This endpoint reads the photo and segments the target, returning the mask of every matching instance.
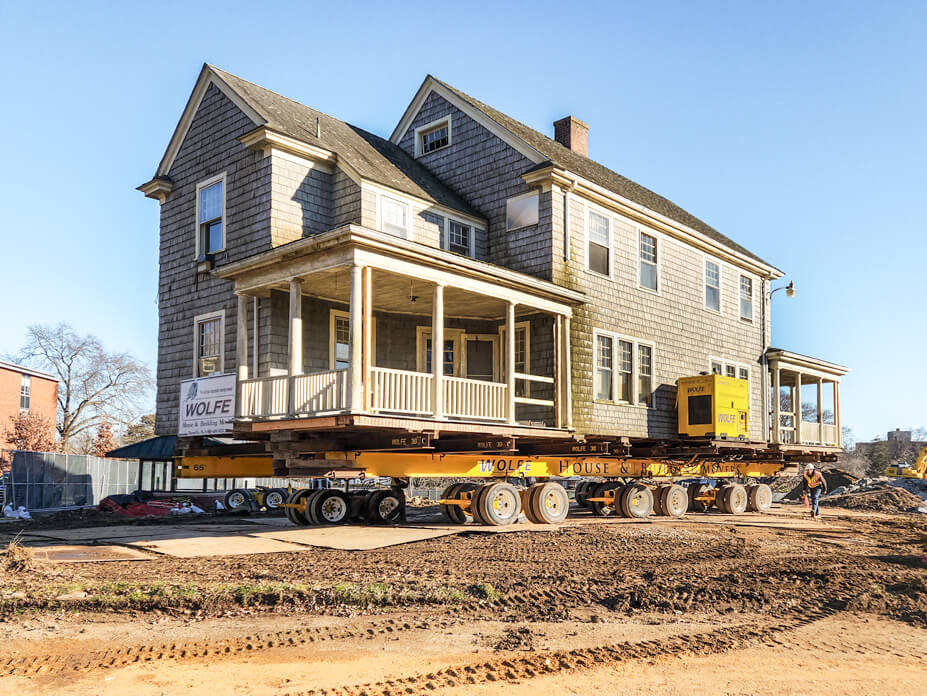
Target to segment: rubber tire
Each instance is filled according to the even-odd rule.
[[[579,483],[574,493],[574,499],[578,505],[589,510],[591,508],[591,504],[586,500],[591,494],[598,482],[584,480]]]
[[[688,510],[689,500],[686,489],[676,483],[665,487],[666,489],[662,495],[664,514],[673,518],[679,518],[684,516]]]
[[[264,491],[263,500],[263,506],[269,510],[274,510],[278,509],[279,504],[286,502],[288,495],[287,491],[284,489],[275,488]],[[275,498],[280,502],[269,503],[269,499],[272,499]]]
[[[313,504],[315,499],[323,492],[330,489],[312,489],[304,499],[304,515],[311,526],[320,526],[321,522],[315,517]]]
[[[485,525],[487,524],[480,513],[479,504],[481,497],[490,484],[481,484],[476,487],[471,494],[471,502],[470,509],[473,520],[475,524]]]
[[[706,484],[690,484],[687,489],[689,502],[688,509],[694,512],[706,512],[708,506],[702,501],[696,500],[696,497],[700,495],[710,487]]]
[[[748,502],[748,497],[747,492],[744,486],[740,484],[734,484],[729,487],[725,502],[727,510],[730,514],[737,515],[745,513]]]
[[[313,520],[316,524],[323,525],[333,525],[344,524],[350,517],[350,503],[348,497],[344,492],[337,489],[324,489],[319,491],[312,497],[309,509]],[[343,514],[340,518],[334,519],[326,518],[323,512],[323,507],[326,501],[335,498],[339,498],[343,506]]]
[[[549,524],[559,524],[565,520],[569,511],[569,498],[567,492],[560,484],[549,482],[536,485],[536,489],[529,495],[529,506],[533,515],[540,523]]]
[[[223,502],[227,510],[232,511],[243,509],[250,509],[249,503],[252,498],[250,492],[244,489],[234,489],[227,492],[224,498]],[[240,498],[242,501],[238,504],[233,506],[230,502],[233,496]]]
[[[490,485],[481,497],[479,507],[481,517],[491,526],[506,526],[517,521],[522,509],[521,497],[518,491],[513,485],[503,482],[499,482]],[[497,510],[494,504],[500,497],[511,506],[501,512]],[[508,514],[504,514],[507,510]]]
[[[465,493],[475,491],[480,485],[472,482],[463,482],[457,494],[459,497]],[[464,516],[464,523],[474,520],[470,508],[467,509],[460,509]],[[472,508],[472,501],[471,506]]]
[[[286,512],[287,518],[297,526],[308,526],[310,523],[301,510],[286,508]],[[313,489],[299,489],[290,494],[287,500],[287,504],[293,504],[304,505],[306,498],[313,493]]]
[[[521,491],[522,501],[522,512],[528,521],[535,524],[539,524],[541,523],[539,519],[535,517],[532,504],[532,500],[542,484],[535,483],[528,486],[528,488]]]
[[[611,506],[601,502],[593,501],[590,504],[594,515],[600,517],[613,517],[621,514],[618,502],[621,490],[623,486],[614,482],[605,481],[597,484],[593,490],[591,497],[604,497],[604,493],[609,490],[615,490],[615,503]]]
[[[401,521],[401,514],[404,503],[401,492],[398,496],[391,490],[381,489],[372,492],[367,504],[367,520],[372,524],[393,524]],[[398,504],[387,516],[384,516],[380,508],[381,502],[390,497],[394,498]]]
[[[767,512],[771,508],[773,495],[771,489],[766,483],[753,485],[748,489],[749,509],[756,512],[763,513]]]
[[[440,504],[441,513],[445,520],[453,524],[464,524],[466,519],[462,509],[456,505]],[[456,499],[463,484],[457,483],[449,486],[442,492],[441,499]]]
[[[620,505],[622,513],[626,517],[636,519],[644,519],[648,517],[653,510],[653,494],[649,487],[639,484],[630,484],[623,489],[620,499]]]
[[[715,507],[722,512],[726,514],[731,514],[731,511],[728,506],[728,498],[731,488],[730,484],[726,484],[718,488],[715,499]]]
[[[668,516],[668,512],[665,507],[665,499],[670,487],[669,485],[660,485],[657,489],[654,495],[654,513],[659,516]]]

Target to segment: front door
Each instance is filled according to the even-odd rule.
[[[465,376],[469,379],[488,381],[495,381],[494,367],[496,363],[496,354],[497,338],[493,336],[466,336],[464,353],[465,361]]]

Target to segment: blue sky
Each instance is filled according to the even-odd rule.
[[[919,205],[925,200],[927,51],[923,39],[927,10],[925,3],[776,2],[550,3],[442,3],[159,3],[157,7],[110,3],[16,3],[0,0],[0,123],[4,137],[0,184],[0,328],[0,354],[19,348],[28,324],[67,321],[80,331],[96,334],[111,348],[131,351],[155,367],[157,331],[156,300],[158,205],[133,189],[152,176],[204,61],[387,137],[425,75],[429,72],[549,135],[552,121],[570,113],[590,124],[591,157],[668,197],[788,273],[799,289],[794,299],[778,293],[773,300],[773,344],[852,367],[842,386],[843,420],[864,440],[893,428],[927,425],[925,229]]]

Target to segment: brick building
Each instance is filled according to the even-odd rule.
[[[839,382],[845,367],[770,347],[770,284],[783,272],[670,201],[589,158],[590,128],[572,116],[555,123],[553,139],[428,75],[387,140],[206,64],[153,179],[138,188],[160,203],[159,331],[157,433],[176,433],[181,380],[225,373],[236,374],[238,423],[351,414],[383,418],[401,427],[467,422],[504,424],[513,436],[545,429],[642,439],[676,437],[676,379],[712,371],[749,381],[749,433],[753,439],[828,447],[839,446]],[[802,421],[802,391],[817,392],[817,422]],[[770,393],[792,391],[791,407]],[[822,419],[829,400],[833,419]]]
[[[50,436],[54,436],[57,410],[58,380],[52,375],[29,368],[0,360],[0,435],[11,426],[11,418],[16,418],[22,413],[37,414],[50,422]],[[0,448],[8,447],[6,442],[0,442]]]

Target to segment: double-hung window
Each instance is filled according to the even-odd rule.
[[[474,228],[451,219],[448,219],[448,244],[447,248],[449,251],[465,255],[470,255],[473,229]]]
[[[747,276],[741,275],[740,278],[740,318],[744,320],[753,321],[753,279]]]
[[[705,296],[704,301],[706,309],[717,312],[721,312],[720,265],[713,261],[705,260],[704,272],[705,290]]]
[[[21,381],[20,404],[20,412],[29,412],[31,401],[31,376],[27,374],[21,374]]]
[[[611,275],[611,235],[609,218],[590,209],[588,214],[587,225],[587,266],[588,270],[604,275]]]
[[[224,312],[211,313],[213,314],[199,316],[195,320],[196,377],[203,377],[223,373],[223,352]]]
[[[419,127],[415,129],[415,157],[421,156],[448,146],[451,142],[452,135],[451,130],[451,117],[449,116]]]
[[[331,336],[332,344],[330,348],[331,356],[331,368],[337,370],[348,368],[350,360],[350,324],[349,315],[342,313],[334,313],[333,311],[331,321]]]
[[[653,406],[653,370],[654,346],[650,343],[604,331],[597,331],[593,332],[595,337],[595,361],[594,390],[596,400]]]
[[[720,375],[749,381],[750,375],[749,365],[716,358],[709,358],[710,370],[712,374]]]
[[[225,173],[201,183],[197,186],[197,237],[196,244],[197,256],[200,257],[220,251],[225,247],[224,217],[225,213]]]
[[[456,342],[454,338],[444,338],[443,361],[443,374],[447,376],[454,376],[455,370],[455,346]],[[432,357],[433,347],[432,338],[429,334],[425,339],[425,373],[432,374]]]
[[[407,204],[386,196],[380,196],[380,205],[381,230],[386,233],[403,238],[407,238],[408,232],[409,207]]]
[[[658,291],[658,260],[657,237],[641,231],[639,243],[640,250],[639,255],[639,283],[642,288],[654,291]]]

